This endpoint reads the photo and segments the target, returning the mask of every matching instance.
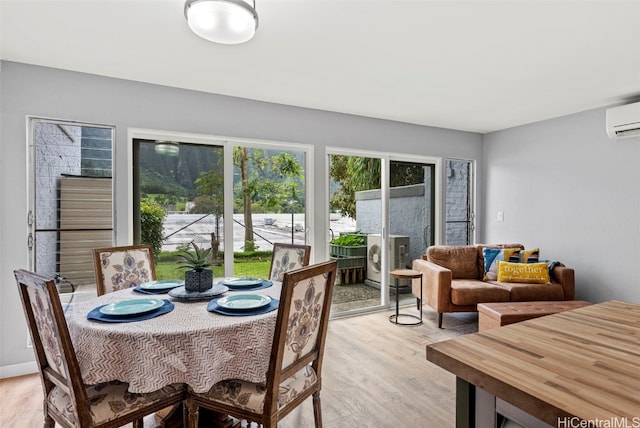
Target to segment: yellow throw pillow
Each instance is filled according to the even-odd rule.
[[[545,284],[550,282],[547,263],[513,263],[498,261],[498,271],[497,280],[501,282]]]

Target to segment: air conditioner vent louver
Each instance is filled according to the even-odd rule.
[[[640,137],[640,102],[636,103],[610,108],[606,112],[606,129],[610,138],[621,139],[633,138]]]
[[[380,249],[379,245],[375,244],[369,248],[368,253],[368,263],[374,272],[379,273],[381,269],[381,258]]]
[[[367,238],[367,280],[380,283],[382,278],[382,243],[380,234],[369,234]],[[389,264],[390,270],[401,268],[406,268],[409,262],[409,236],[391,235],[389,238]]]
[[[637,129],[623,130],[617,130],[616,129],[615,134],[617,138],[631,138],[640,136],[640,123],[639,126]]]

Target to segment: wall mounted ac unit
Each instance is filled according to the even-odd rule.
[[[381,238],[380,234],[369,234],[367,238],[367,279],[373,281],[380,283],[382,277],[381,270],[382,272]],[[391,245],[390,258],[390,270],[397,269],[406,268],[409,256],[409,236],[391,235],[390,238]]]
[[[610,138],[619,139],[623,139],[636,137],[640,137],[640,102],[639,102],[606,109],[606,126],[607,132]]]

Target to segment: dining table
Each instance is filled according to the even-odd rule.
[[[640,427],[640,303],[609,301],[525,321],[427,345],[427,360],[456,375],[456,427],[498,427],[502,417],[507,418],[527,427]]]
[[[255,315],[236,313],[226,315],[208,310],[212,298],[186,300],[166,294],[144,295],[132,287],[106,294],[85,302],[74,305],[66,317],[83,380],[87,385],[116,380],[128,383],[130,393],[148,393],[173,383],[184,383],[197,393],[207,392],[217,382],[227,379],[238,379],[251,382],[265,382],[278,310]],[[106,305],[146,298],[161,300],[164,306],[171,309],[152,318],[139,321],[105,322],[90,319],[89,314]],[[281,283],[275,281],[257,290],[251,290],[251,294],[267,296],[275,303],[280,296]],[[247,291],[231,289],[219,296],[231,296]]]

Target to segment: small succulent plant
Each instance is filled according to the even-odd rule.
[[[211,252],[211,248],[204,249],[199,247],[192,240],[188,245],[186,250],[179,253],[177,257],[181,258],[180,262],[182,265],[181,267],[197,271],[201,271],[213,265],[213,263],[209,262],[209,256]],[[188,250],[189,246],[193,247],[193,251]]]

